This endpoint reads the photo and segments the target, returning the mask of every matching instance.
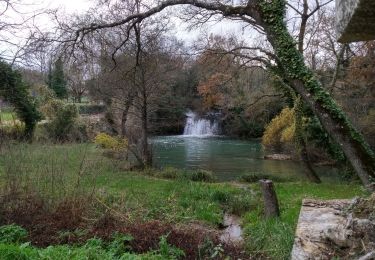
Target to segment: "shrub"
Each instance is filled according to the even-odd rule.
[[[44,114],[49,120],[44,126],[47,134],[52,140],[57,141],[65,141],[69,140],[70,135],[71,135],[78,117],[78,113],[77,108],[74,104],[65,104],[63,101],[55,99],[50,99],[41,109]]]
[[[22,79],[21,74],[17,71],[13,70],[12,66],[1,60],[0,61],[0,94],[5,100],[13,105],[17,114],[20,119],[25,125],[25,132],[24,136],[27,138],[31,138],[35,127],[37,123],[41,118],[40,114],[36,107],[35,101],[29,94],[28,87]]]
[[[95,136],[94,143],[105,149],[108,149],[118,151],[129,148],[128,147],[128,140],[125,138],[113,137],[105,133],[99,133],[96,137]]]
[[[211,171],[201,170],[196,170],[189,175],[189,179],[193,181],[200,182],[214,182],[215,180],[215,178],[212,172]]]
[[[12,224],[12,225],[1,226],[0,229],[0,243],[9,243],[9,244],[13,243],[17,244],[18,243],[25,242],[28,235],[27,231],[23,228],[17,225]]]
[[[8,139],[17,140],[22,139],[24,135],[25,129],[25,125],[19,122],[20,121],[16,121],[12,124],[2,125],[0,129],[0,138],[4,140]]]
[[[267,126],[263,135],[262,139],[262,143],[267,147],[271,147],[279,149],[283,143],[290,143],[293,141],[295,133],[295,113],[294,109],[286,107],[282,110],[280,114],[273,119]]]
[[[160,175],[161,178],[172,179],[176,179],[178,178],[180,174],[179,175],[179,170],[175,168],[171,167],[167,167],[165,168],[161,171],[159,175]]]

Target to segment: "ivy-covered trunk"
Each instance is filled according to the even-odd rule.
[[[373,152],[362,136],[355,128],[337,104],[314,76],[313,72],[305,65],[303,57],[296,47],[296,43],[288,31],[284,21],[285,9],[285,0],[259,0],[258,5],[258,16],[255,17],[257,21],[264,29],[278,59],[279,66],[282,70],[278,74],[283,75],[283,79],[301,96],[304,103],[308,105],[319,119],[326,132],[340,145],[346,157],[360,178],[364,185],[370,189],[375,189],[370,185],[375,177],[375,161]]]

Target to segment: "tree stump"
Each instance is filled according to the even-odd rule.
[[[273,182],[270,180],[261,180],[259,181],[261,188],[262,192],[264,201],[264,211],[266,218],[268,218],[279,217],[280,215],[279,207],[276,193],[274,187]]]

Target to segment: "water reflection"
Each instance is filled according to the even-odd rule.
[[[260,172],[281,177],[296,178],[300,179],[304,177],[303,173],[305,169],[301,163],[292,161],[284,161],[264,160],[262,147],[259,141],[248,141],[236,140],[219,137],[208,137],[204,138],[180,136],[166,136],[162,137],[156,137],[152,139],[154,155],[154,161],[157,167],[163,167],[170,166],[183,169],[201,169],[210,170],[214,172],[220,180],[233,180],[246,173]],[[334,169],[321,167],[316,170],[324,175],[333,175]]]

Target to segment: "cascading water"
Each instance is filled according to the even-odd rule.
[[[203,118],[199,118],[197,114],[191,111],[187,113],[186,114],[187,118],[186,123],[184,130],[184,135],[197,136],[206,136],[215,135],[219,134],[219,125],[217,121],[215,120],[211,120]]]

